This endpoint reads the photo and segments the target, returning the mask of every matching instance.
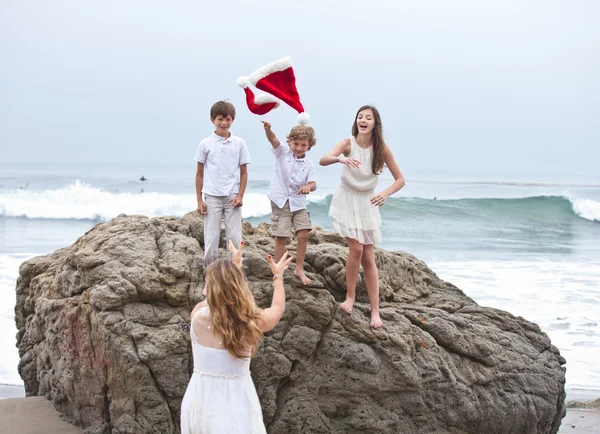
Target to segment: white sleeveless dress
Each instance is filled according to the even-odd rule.
[[[373,205],[370,201],[375,195],[375,190],[378,180],[378,175],[373,174],[372,170],[373,146],[364,149],[359,147],[353,135],[350,139],[351,145],[349,157],[357,160],[362,163],[360,167],[351,169],[343,165],[341,182],[332,198],[329,214],[333,221],[333,227],[342,237],[354,239],[364,245],[381,243],[381,218],[378,206]]]
[[[267,434],[262,417],[262,411],[256,390],[250,375],[250,359],[238,359],[233,357],[223,346],[219,338],[212,333],[209,307],[202,307],[192,318],[190,330],[194,364],[194,371],[182,400],[181,413],[181,434]]]

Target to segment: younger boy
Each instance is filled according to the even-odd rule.
[[[214,133],[200,142],[195,159],[197,161],[196,190],[199,213],[205,215],[204,222],[204,267],[218,259],[218,250],[221,226],[221,222],[224,216],[226,235],[226,246],[231,239],[235,246],[239,246],[242,238],[242,220],[241,209],[248,176],[246,166],[251,160],[245,141],[233,135],[229,129],[235,118],[235,109],[232,103],[218,100],[210,109],[210,119],[215,127]],[[231,254],[228,250],[228,257],[231,261]]]
[[[284,254],[287,241],[291,234],[292,226],[297,238],[296,267],[294,273],[306,286],[312,283],[305,274],[303,267],[307,246],[308,234],[312,227],[309,214],[306,208],[306,195],[316,189],[315,170],[312,162],[306,158],[306,152],[316,144],[314,129],[308,126],[294,126],[287,137],[287,144],[281,144],[271,129],[271,124],[263,121],[265,132],[276,158],[276,162],[271,183],[267,194],[271,202],[272,212],[271,234],[275,237],[275,260],[278,261]]]

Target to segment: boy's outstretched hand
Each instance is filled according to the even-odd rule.
[[[261,121],[263,124],[267,139],[271,144],[274,149],[275,149],[279,148],[280,144],[280,143],[275,134],[271,129],[271,125],[269,122],[265,121]]]
[[[301,187],[298,192],[299,194],[303,194],[305,195],[310,193],[311,191],[311,186],[307,185]]]

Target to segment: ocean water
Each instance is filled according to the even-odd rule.
[[[546,332],[567,360],[567,388],[569,392],[583,391],[597,398],[600,394],[600,178],[585,178],[575,175],[553,176],[428,173],[407,174],[407,186],[382,207],[384,241],[379,247],[410,252],[423,260],[442,278],[455,284],[480,304],[505,310],[535,322]],[[56,165],[0,164],[0,384],[18,385],[23,384],[17,372],[18,354],[15,345],[16,328],[14,322],[15,288],[19,265],[25,260],[69,245],[95,224],[121,214],[169,215],[180,216],[195,208],[194,166]],[[270,219],[270,204],[265,194],[272,171],[271,160],[250,166],[250,180],[244,200],[243,217],[254,224]],[[313,223],[327,229],[332,229],[327,213],[332,194],[339,180],[340,166],[318,167],[318,190],[309,196],[309,209]],[[392,182],[388,173],[380,178],[380,186],[385,187]],[[139,181],[142,174],[148,181]]]

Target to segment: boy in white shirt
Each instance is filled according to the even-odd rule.
[[[229,129],[235,117],[235,107],[230,102],[218,101],[211,107],[210,118],[215,127],[214,133],[200,142],[195,158],[197,162],[196,183],[196,190],[199,213],[205,215],[204,222],[204,268],[218,258],[218,250],[221,226],[221,222],[224,216],[226,235],[226,246],[230,239],[235,246],[239,246],[242,238],[242,217],[241,210],[248,177],[246,165],[251,161],[245,141],[231,133]],[[228,250],[228,257],[231,261],[231,255]]]
[[[306,152],[317,143],[313,127],[300,125],[294,126],[287,137],[287,144],[281,144],[271,129],[271,123],[262,121],[268,139],[272,146],[272,150],[276,158],[276,162],[270,186],[267,194],[271,202],[272,212],[271,233],[275,238],[275,260],[278,261],[284,254],[287,241],[292,234],[292,226],[297,238],[296,267],[294,273],[306,286],[312,283],[305,274],[303,267],[307,246],[308,234],[312,227],[309,214],[306,208],[306,195],[316,189],[316,179],[314,165],[306,156]]]

